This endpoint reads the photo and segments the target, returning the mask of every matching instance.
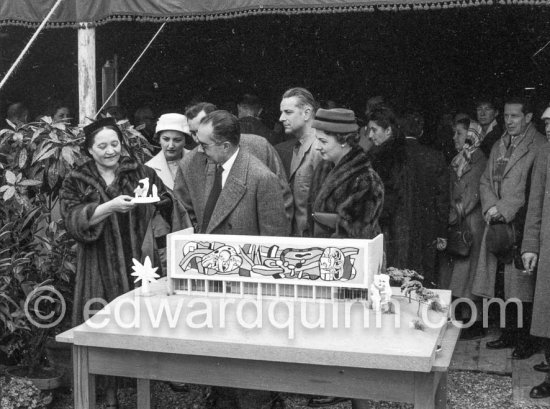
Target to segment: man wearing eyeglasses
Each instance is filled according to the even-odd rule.
[[[290,222],[285,213],[283,194],[278,177],[245,148],[240,147],[240,130],[238,119],[227,111],[218,110],[208,114],[201,119],[196,134],[196,140],[199,145],[195,154],[186,155],[180,165],[174,189],[175,196],[184,206],[194,227],[196,232],[211,234],[225,234],[287,236],[290,232]]]
[[[258,159],[270,170],[278,177],[283,196],[284,208],[287,218],[291,221],[294,215],[294,199],[288,183],[287,175],[284,169],[283,164],[275,148],[264,138],[258,135],[242,133],[240,136],[239,146],[247,150]],[[217,110],[217,108],[214,104],[206,102],[201,102],[187,108],[185,113],[188,119],[190,133],[197,143],[197,132],[202,119],[209,114]],[[196,151],[194,150],[188,155],[193,156]],[[204,161],[206,159],[205,155],[200,155]]]

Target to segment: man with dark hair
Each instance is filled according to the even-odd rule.
[[[134,125],[147,139],[150,143],[154,145],[154,136],[155,132],[156,118],[154,114],[152,109],[148,106],[144,106],[137,109],[134,114]]]
[[[477,100],[476,109],[477,120],[481,126],[482,130],[482,140],[480,148],[484,153],[488,158],[494,144],[502,135],[502,127],[498,124],[497,119],[499,112],[494,101],[491,98],[483,97]]]
[[[200,102],[186,108],[185,115],[187,117],[191,135],[196,143],[196,134],[200,123],[203,118],[208,114],[218,109],[214,104],[206,102]]]
[[[241,127],[241,133],[246,134],[255,134],[263,137],[270,142],[273,146],[283,141],[280,135],[277,134],[271,130],[259,119],[263,109],[260,99],[254,94],[246,93],[248,94],[243,94],[237,105],[239,122]]]
[[[298,87],[289,89],[283,94],[280,106],[281,115],[279,119],[283,126],[285,133],[294,137],[276,146],[286,171],[289,176],[289,180],[294,199],[294,216],[292,226],[292,235],[297,236],[303,236],[307,226],[307,203],[313,172],[322,159],[320,152],[317,148],[318,144],[312,125],[317,107],[317,104],[312,94],[306,89]]]
[[[534,164],[531,188],[522,245],[522,259],[526,273],[535,275],[536,279],[531,330],[531,334],[543,338],[545,362],[534,365],[534,369],[541,372],[546,372],[545,380],[540,384],[532,388],[529,397],[538,399],[550,397],[550,321],[548,317],[550,310],[550,244],[548,236],[550,229],[550,218],[545,216],[550,209],[550,147],[548,143],[538,154]]]
[[[6,122],[10,128],[15,129],[19,128],[22,125],[28,122],[29,118],[29,111],[27,107],[21,102],[17,102],[9,105],[7,109],[6,116]]]
[[[292,220],[294,212],[292,195],[284,168],[280,158],[275,149],[266,139],[258,135],[242,133],[241,131],[239,146],[247,150],[258,159],[275,174],[279,179],[283,194],[285,211],[289,220]],[[186,113],[188,120],[191,135],[197,141],[196,137],[198,129],[202,120],[209,114],[217,110],[217,107],[213,104],[205,102],[201,102],[187,108]],[[190,154],[194,154],[193,150]]]
[[[289,221],[285,214],[282,191],[277,176],[246,149],[240,147],[240,130],[237,118],[228,112],[219,110],[206,115],[201,121],[196,135],[199,146],[195,154],[186,154],[181,163],[174,189],[174,194],[183,204],[196,231],[202,233],[281,236],[289,235]]]
[[[497,268],[502,268],[504,277],[504,299],[509,300],[514,298],[522,301],[517,307],[522,309],[523,322],[519,322],[516,309],[510,310],[514,305],[508,307],[506,313],[506,324],[499,339],[487,343],[487,348],[496,349],[516,347],[512,354],[512,359],[525,359],[537,352],[538,346],[536,340],[529,333],[535,281],[533,274],[527,274],[517,260],[523,232],[530,186],[532,182],[531,173],[536,154],[547,144],[546,138],[538,132],[532,122],[533,110],[529,101],[521,98],[509,98],[504,107],[504,122],[506,131],[492,147],[487,166],[480,180],[480,196],[483,214],[487,224],[481,245],[480,256],[473,284],[473,293],[483,297],[494,298]]]

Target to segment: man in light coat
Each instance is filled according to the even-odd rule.
[[[532,388],[530,394],[531,398],[545,398],[550,397],[550,340],[550,321],[548,317],[550,313],[550,145],[546,145],[539,153],[535,162],[532,178],[532,183],[522,245],[522,258],[526,272],[534,275],[536,268],[536,284],[534,298],[531,331],[532,335],[545,338],[545,355],[546,363],[541,363],[534,366],[535,370],[547,373],[544,382]]]
[[[295,236],[303,236],[308,224],[307,204],[313,172],[322,159],[317,147],[318,143],[312,125],[317,107],[317,103],[310,92],[303,88],[293,88],[286,91],[283,95],[280,107],[281,115],[279,119],[283,126],[286,134],[294,138],[275,146],[281,158],[286,171],[289,176],[289,181],[294,200],[294,214],[291,233]]]
[[[519,98],[507,99],[504,109],[504,123],[507,130],[492,148],[487,167],[480,180],[480,195],[483,215],[487,223],[481,246],[480,256],[473,285],[473,293],[480,296],[490,298],[494,297],[498,261],[496,255],[488,251],[487,234],[490,224],[513,223],[516,231],[523,231],[532,167],[537,152],[547,143],[546,138],[537,131],[532,123],[533,110],[529,101]],[[506,312],[506,325],[499,339],[487,343],[487,348],[496,349],[515,347],[511,358],[518,359],[525,359],[537,352],[537,343],[529,334],[529,328],[534,290],[534,276],[526,273],[515,267],[513,257],[500,259],[504,272],[504,298],[508,300],[516,298],[522,302],[517,308],[522,308],[523,322],[519,322],[509,307]]]

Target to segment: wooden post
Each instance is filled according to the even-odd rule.
[[[96,84],[96,61],[95,38],[95,28],[90,28],[88,23],[81,23],[78,30],[78,64],[79,86],[79,124],[86,124],[90,122],[95,116],[97,107]]]

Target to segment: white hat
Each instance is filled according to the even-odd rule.
[[[181,132],[190,135],[190,130],[186,116],[181,114],[175,113],[168,113],[160,116],[157,122],[156,129],[156,133],[167,130],[172,130]]]
[[[543,113],[541,119],[550,119],[550,105]]]

